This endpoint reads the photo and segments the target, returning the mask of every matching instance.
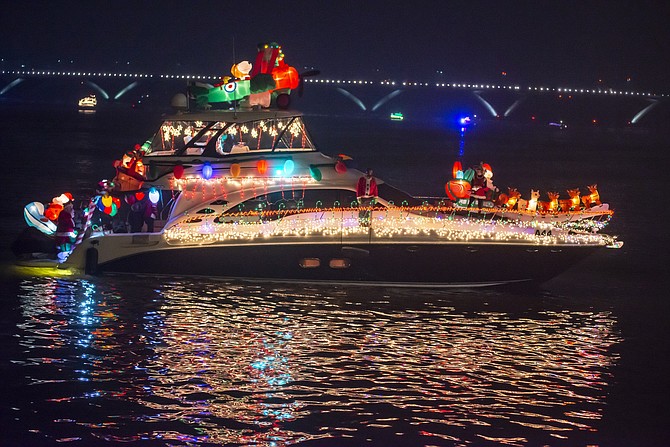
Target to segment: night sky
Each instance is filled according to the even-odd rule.
[[[505,1],[408,1],[404,2],[367,0],[353,2],[303,1],[110,1],[27,1],[4,2],[0,22],[0,56],[3,69],[27,68],[46,69],[71,69],[185,74],[227,74],[234,60],[253,60],[258,42],[275,41],[282,44],[288,63],[297,67],[314,67],[322,70],[322,76],[351,78],[457,82],[503,82],[525,85],[558,84],[587,87],[599,84],[608,87],[670,91],[668,71],[670,64],[670,3],[662,1]]]

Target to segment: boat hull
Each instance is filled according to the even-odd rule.
[[[598,246],[551,246],[496,244],[418,244],[391,243],[387,244],[356,244],[350,245],[328,244],[219,245],[213,246],[184,247],[144,251],[98,264],[97,271],[102,272],[185,275],[298,282],[352,283],[400,286],[453,287],[489,286],[522,282],[543,282],[552,278],[602,247]]]

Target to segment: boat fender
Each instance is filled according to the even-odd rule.
[[[98,251],[95,247],[91,247],[86,250],[85,269],[85,273],[91,275],[96,275],[98,268]]]

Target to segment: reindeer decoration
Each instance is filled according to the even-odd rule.
[[[592,184],[594,185],[588,185],[587,187],[590,193],[591,204],[600,205],[602,204],[597,188],[597,184]]]
[[[531,197],[528,201],[525,210],[534,212],[538,210],[538,200],[540,196],[540,194],[539,190],[532,190],[531,188]]]
[[[559,192],[547,192],[549,200],[548,202],[539,202],[540,207],[541,211],[548,212],[558,212],[558,206]]]
[[[581,200],[584,205],[584,209],[590,209],[592,206],[601,204],[599,193],[598,193],[596,184],[591,185],[586,186],[588,187],[590,193],[586,195],[581,197]]]
[[[570,205],[566,207],[563,211],[578,211],[581,207],[582,202],[579,196],[579,187],[574,189],[568,189],[567,191],[570,198]]]
[[[518,209],[518,202],[521,196],[521,192],[520,194],[517,189],[518,188],[508,187],[508,192],[507,196],[508,198],[507,202],[502,205],[509,209]]]

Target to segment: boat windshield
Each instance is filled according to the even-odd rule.
[[[193,156],[224,157],[230,155],[258,152],[303,151],[314,151],[314,147],[306,131],[304,123],[300,117],[285,117],[230,123],[219,121],[165,121],[154,136],[146,152],[146,156]]]

